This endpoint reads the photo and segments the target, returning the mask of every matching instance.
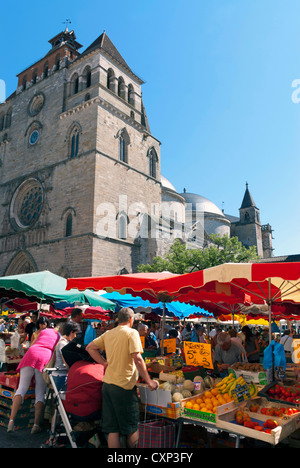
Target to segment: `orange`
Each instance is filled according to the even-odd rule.
[[[219,400],[219,403],[222,405],[227,403],[225,399],[223,398]]]
[[[218,396],[219,392],[218,388],[215,388],[211,389],[211,391],[212,395],[216,396],[217,394]]]
[[[210,391],[206,391],[204,394],[204,397],[209,398],[211,398],[213,396],[211,392]]]
[[[203,402],[202,398],[197,398],[196,401],[197,404],[201,404]]]
[[[202,408],[201,406],[201,411],[205,412],[209,412],[208,407],[207,409],[204,405]]]
[[[200,408],[200,405],[196,403],[195,403],[192,408],[194,410],[198,410],[199,412]]]
[[[227,393],[225,393],[222,395],[225,400],[228,400],[226,399],[230,398],[229,394]]]
[[[191,407],[192,409],[193,403],[191,401],[187,401],[189,402],[186,402],[185,407],[190,409]]]

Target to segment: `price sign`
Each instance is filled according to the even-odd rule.
[[[300,363],[300,339],[296,338],[298,339],[293,339],[293,346],[292,361],[293,363],[298,364]]]
[[[141,343],[144,351],[145,348],[145,337],[144,336],[140,336]]]
[[[167,354],[174,353],[176,352],[176,338],[172,338],[170,339],[164,339],[163,341],[163,345],[167,350]]]
[[[186,364],[194,366],[201,366],[207,368],[213,369],[213,365],[211,351],[211,345],[206,343],[190,342],[184,341],[184,349]]]

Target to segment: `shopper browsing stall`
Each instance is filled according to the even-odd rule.
[[[139,401],[136,390],[136,385],[139,374],[152,391],[157,387],[157,383],[151,379],[147,371],[145,363],[141,355],[143,351],[138,331],[132,328],[134,320],[134,313],[132,309],[128,308],[124,308],[119,311],[118,318],[118,326],[106,332],[87,346],[87,350],[95,361],[105,366],[106,370],[103,380],[102,399],[103,397],[102,422],[102,431],[108,434],[108,444],[109,448],[120,448],[120,435],[126,435],[130,447],[135,447],[138,439],[139,407]],[[100,355],[99,351],[105,351],[106,355],[107,361]]]

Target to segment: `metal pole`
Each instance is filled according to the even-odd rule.
[[[162,332],[161,345],[161,354],[163,357],[164,353],[164,345],[163,347],[164,341],[165,324],[165,302],[163,302],[163,314],[162,323],[162,327],[161,334]]]
[[[271,280],[269,277],[269,299],[268,303],[269,309],[268,308],[269,324],[269,344],[271,344],[272,337],[271,324],[272,317],[271,314]]]

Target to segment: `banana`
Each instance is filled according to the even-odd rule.
[[[227,387],[227,394],[228,392],[230,396],[230,392],[232,388],[236,386],[236,382],[235,380],[231,382],[230,383]]]
[[[230,397],[232,397],[232,393],[236,386],[236,382],[237,381],[233,382],[232,386],[230,387],[229,392],[228,392]]]

